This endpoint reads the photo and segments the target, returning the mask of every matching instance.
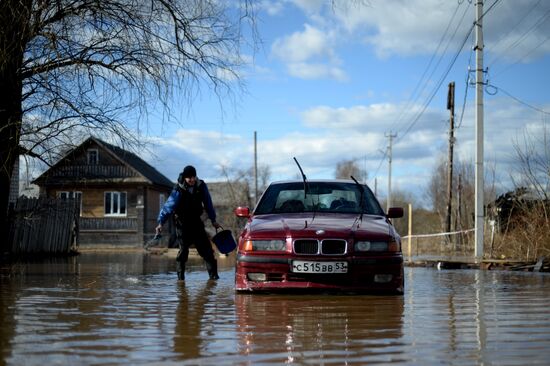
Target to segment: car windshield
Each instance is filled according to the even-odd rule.
[[[294,213],[301,212],[357,213],[384,215],[383,211],[371,190],[365,185],[360,185],[350,182],[308,182],[307,194],[304,197],[304,183],[300,182],[291,182],[287,183],[278,183],[270,185],[262,197],[255,210],[254,214]],[[363,195],[361,192],[361,187],[363,187]],[[364,200],[361,204],[361,196]]]

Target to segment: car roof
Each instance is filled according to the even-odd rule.
[[[353,180],[349,179],[308,179],[307,182],[310,183],[317,183],[321,182],[328,183],[347,183],[356,184]],[[299,179],[295,179],[291,180],[286,180],[274,181],[269,184],[276,184],[297,183],[303,183],[303,180]],[[362,185],[364,183],[358,182]]]

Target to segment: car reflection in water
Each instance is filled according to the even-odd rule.
[[[343,364],[349,361],[367,360],[376,358],[382,353],[391,354],[391,346],[402,346],[404,299],[400,296],[296,295],[260,294],[255,295],[236,293],[235,300],[239,338],[239,354],[253,356],[271,354],[272,359],[260,361],[280,363],[307,362],[315,364],[315,358],[324,363],[336,363]],[[392,360],[407,359],[401,354],[403,347],[395,347],[395,354],[391,355]],[[286,354],[282,354],[281,350],[286,350]]]

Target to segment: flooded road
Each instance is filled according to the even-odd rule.
[[[544,274],[467,270],[438,270],[422,268],[406,268],[406,290],[404,296],[358,295],[261,295],[235,294],[233,285],[234,263],[221,261],[220,281],[210,282],[200,260],[189,264],[185,283],[176,282],[174,259],[137,253],[96,254],[86,253],[77,257],[38,263],[3,265],[0,280],[0,365],[115,365],[119,364],[196,365],[323,364],[482,365],[550,365],[550,275]]]

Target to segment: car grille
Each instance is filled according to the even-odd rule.
[[[298,254],[311,255],[315,255],[319,254],[324,255],[342,255],[346,253],[347,243],[345,240],[339,239],[325,239],[320,242],[315,239],[299,239],[294,241],[294,253]]]
[[[329,255],[338,255],[345,254],[346,250],[346,246],[347,242],[343,240],[323,240],[321,250],[322,250],[322,254]]]
[[[294,243],[294,252],[297,254],[318,254],[319,250],[319,242],[316,240],[296,240]]]

